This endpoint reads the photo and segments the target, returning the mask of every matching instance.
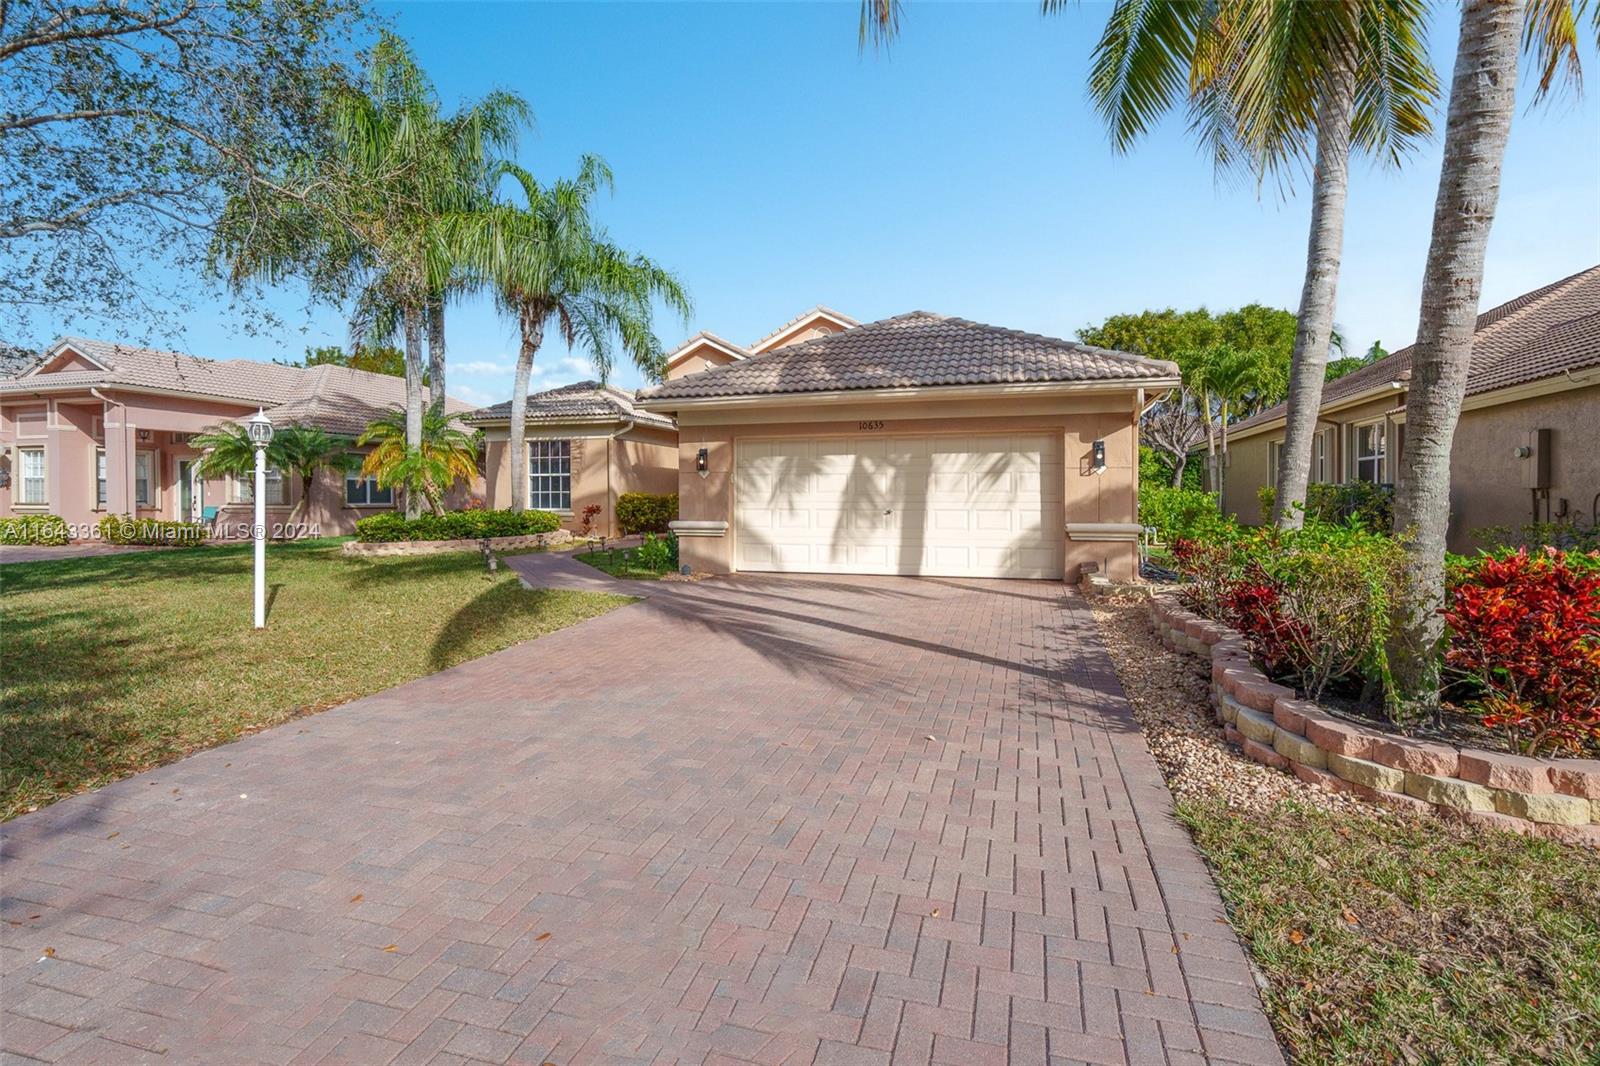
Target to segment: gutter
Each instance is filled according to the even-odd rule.
[[[978,385],[912,386],[815,392],[790,392],[707,397],[640,397],[635,405],[649,411],[672,412],[683,408],[756,407],[772,404],[811,404],[822,405],[873,402],[1028,396],[1070,395],[1086,393],[1122,393],[1143,388],[1176,388],[1181,379],[1174,377],[1101,379],[1078,382],[1005,383]]]

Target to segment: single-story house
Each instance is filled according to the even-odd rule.
[[[677,491],[677,429],[671,418],[635,407],[632,392],[595,381],[584,381],[528,396],[525,442],[528,452],[528,481],[521,489],[520,505],[556,513],[566,528],[579,532],[590,507],[600,508],[589,519],[589,530],[597,535],[616,536],[615,507],[618,496],[632,492],[663,494]],[[485,434],[485,502],[493,509],[513,506],[509,449],[510,400],[468,414],[465,420]]]
[[[698,572],[758,571],[1073,579],[1087,563],[1117,578],[1130,578],[1137,567],[1137,423],[1146,404],[1179,382],[1175,364],[921,311],[864,324],[819,309],[778,331],[779,346],[740,349],[705,333],[674,354],[667,381],[636,395],[638,408],[675,419],[679,430],[680,560]]]
[[[190,521],[212,520],[222,534],[253,520],[251,479],[199,477],[194,436],[224,423],[246,419],[263,408],[275,426],[307,425],[353,439],[376,415],[404,404],[403,379],[330,365],[303,368],[241,359],[221,360],[71,336],[55,343],[18,376],[0,379],[0,472],[0,516],[50,512],[61,517],[81,535],[107,514]],[[368,479],[323,470],[313,485],[311,507],[299,510],[301,488],[299,478],[269,470],[267,524],[303,523],[322,535],[350,534],[360,516],[394,508],[393,494]],[[450,398],[446,409],[461,413],[471,406]],[[459,493],[461,502],[482,487],[465,485]]]
[[[583,529],[588,508],[601,508],[589,519],[588,530],[599,535],[616,536],[615,504],[623,493],[669,494],[678,490],[679,447],[676,423],[670,416],[638,408],[633,392],[591,380],[529,395],[527,411],[528,485],[520,490],[522,506],[554,511],[574,533]],[[716,366],[753,358],[776,349],[853,327],[856,320],[820,305],[792,319],[751,345],[740,346],[703,330],[667,353],[665,377],[672,380]],[[467,421],[484,432],[487,503],[495,509],[512,506],[513,497],[508,453],[510,401],[467,415]]]
[[[1452,449],[1450,548],[1460,552],[1479,546],[1471,531],[1494,527],[1517,527],[1535,521],[1600,521],[1600,265],[1498,305],[1478,316],[1466,394]],[[1324,388],[1313,457],[1312,481],[1340,483],[1359,480],[1389,485],[1396,479],[1398,457],[1403,453],[1412,348],[1408,347],[1334,381]],[[1224,508],[1246,522],[1260,522],[1259,489],[1274,483],[1284,431],[1283,404],[1229,427],[1229,458],[1224,483]]]

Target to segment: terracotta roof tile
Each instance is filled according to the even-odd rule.
[[[529,395],[527,417],[530,423],[543,423],[635,420],[647,424],[671,428],[676,425],[670,417],[646,411],[635,406],[635,393],[591,380],[580,382]],[[477,424],[509,420],[511,401],[507,401],[475,411],[466,417],[466,421]]]
[[[1478,316],[1467,386],[1468,395],[1526,383],[1584,367],[1600,365],[1600,266],[1596,266],[1498,305]],[[1414,346],[1409,346],[1326,385],[1321,398],[1324,406],[1409,375]],[[1278,405],[1230,427],[1233,433],[1282,419],[1286,405]]]
[[[1176,365],[1054,338],[919,311],[859,326],[687,376],[639,392],[639,399],[654,406],[672,400],[913,387],[1160,379],[1177,377]]]

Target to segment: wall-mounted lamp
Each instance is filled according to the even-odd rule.
[[[1096,475],[1103,474],[1106,469],[1106,452],[1104,440],[1095,440],[1093,444],[1091,472]]]
[[[705,478],[708,476],[708,449],[704,447],[698,449],[696,463],[696,470],[700,477]]]

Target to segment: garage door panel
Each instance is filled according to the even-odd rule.
[[[1060,577],[1061,573],[1062,463],[1059,446],[1046,437],[1005,434],[916,437],[855,437],[737,442],[734,471],[736,556],[741,569],[968,576]]]

